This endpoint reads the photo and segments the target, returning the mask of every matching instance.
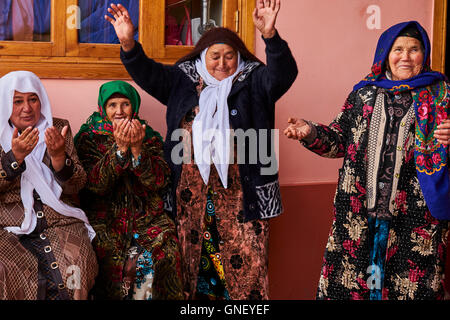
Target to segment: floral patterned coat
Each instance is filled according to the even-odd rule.
[[[369,299],[370,254],[371,246],[368,222],[368,205],[373,201],[372,190],[378,186],[372,184],[370,175],[375,165],[370,155],[370,149],[383,143],[383,133],[370,136],[371,127],[376,126],[375,114],[382,115],[384,111],[377,98],[383,95],[383,90],[373,86],[366,86],[350,94],[340,113],[329,126],[313,123],[313,129],[317,134],[315,141],[302,142],[308,149],[324,157],[335,158],[344,157],[343,165],[339,172],[339,178],[334,200],[333,221],[325,251],[317,295],[317,299]],[[386,252],[383,291],[383,299],[438,299],[444,297],[443,285],[448,228],[448,221],[437,221],[429,212],[417,178],[414,156],[414,139],[415,121],[414,112],[410,110],[402,122],[398,134],[397,159],[393,174],[394,184],[391,192],[389,204],[392,215]]]
[[[100,299],[123,299],[123,291],[124,269],[127,253],[135,240],[139,246],[152,253],[154,273],[153,288],[153,299],[182,299],[181,270],[181,259],[175,225],[163,209],[162,190],[168,185],[169,169],[162,156],[162,144],[157,137],[144,140],[140,162],[136,168],[132,166],[131,160],[128,156],[124,163],[119,162],[116,153],[117,149],[112,136],[94,134],[92,138],[87,134],[82,134],[76,144],[79,157],[88,175],[86,186],[81,192],[81,204],[97,234],[93,242],[100,268],[95,287],[94,296]]]

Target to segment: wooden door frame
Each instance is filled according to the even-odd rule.
[[[432,70],[441,72],[445,73],[446,42],[447,30],[447,0],[434,0],[433,26],[433,30],[432,59],[431,58],[432,66]]]

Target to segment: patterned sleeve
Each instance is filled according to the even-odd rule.
[[[1,153],[0,158],[0,192],[4,192],[9,191],[11,187],[19,182],[20,184],[21,175],[26,169],[25,161],[19,166],[17,163],[12,150],[6,153],[5,153],[0,146]]]
[[[141,184],[149,190],[154,191],[160,190],[166,187],[168,184],[170,170],[166,162],[163,157],[163,150],[161,141],[156,137],[152,137],[143,143],[140,162],[136,168],[130,167],[131,169],[138,178]]]
[[[115,143],[109,144],[107,140],[104,145],[101,141],[96,141],[90,138],[88,134],[82,134],[77,141],[75,146],[77,150],[80,160],[88,176],[85,188],[90,191],[99,195],[104,195],[111,191],[118,179],[130,165],[130,161],[128,156],[122,161],[119,160],[117,154],[117,147]]]
[[[56,172],[50,164],[50,167],[54,174],[56,181],[61,185],[63,194],[77,194],[84,186],[87,180],[86,173],[83,168],[80,162],[75,148],[74,148],[72,132],[68,121],[59,119],[55,121],[55,125],[60,131],[64,126],[68,125],[68,131],[65,139],[66,147],[66,158],[64,167],[60,171]]]
[[[311,151],[323,157],[332,158],[340,158],[345,156],[349,134],[353,123],[353,111],[356,100],[356,92],[352,92],[347,99],[341,111],[329,126],[308,121],[313,127],[313,131],[316,137],[311,141],[300,141],[301,144]]]

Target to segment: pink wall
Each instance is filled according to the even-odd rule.
[[[430,33],[432,24],[432,0],[328,0],[310,1],[284,0],[277,24],[281,35],[288,41],[299,66],[300,73],[292,88],[277,104],[276,128],[285,129],[288,117],[297,117],[329,124],[338,113],[352,87],[369,73],[378,39],[383,30],[396,23],[411,20],[418,20]],[[319,157],[299,146],[297,142],[282,138],[280,142],[280,176],[282,185],[305,183],[337,181],[337,169],[343,162],[339,159],[327,159]],[[369,30],[365,24],[370,15],[365,10],[371,5],[378,5],[381,10],[381,30]],[[258,40],[256,49],[257,55],[263,57],[264,47],[262,42]]]
[[[427,29],[431,39],[433,0],[283,0],[281,9],[277,23],[277,27],[282,37],[288,41],[299,66],[300,73],[291,90],[278,102],[276,127],[284,130],[288,116],[294,116],[321,122],[328,124],[339,111],[352,87],[369,72],[377,40],[383,30],[396,23],[408,20],[417,20]],[[280,178],[283,185],[306,184],[337,181],[337,168],[341,165],[341,160],[321,158],[305,150],[298,143],[280,136]],[[54,114],[71,120],[73,131],[77,131],[80,125],[96,107],[98,89],[103,81],[61,80],[44,80],[48,92],[53,105]],[[165,107],[148,95],[139,90],[142,95],[143,105],[140,115],[164,135],[166,130],[165,119]],[[370,15],[365,12],[370,5],[378,5],[381,10],[381,29],[369,30],[365,24]],[[264,60],[264,44],[257,34],[256,54]]]

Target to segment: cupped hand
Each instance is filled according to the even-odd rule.
[[[133,119],[131,123],[132,124],[131,129],[131,140],[130,145],[131,151],[135,159],[140,155],[144,138],[145,136],[145,128],[146,128],[145,124],[141,124],[139,120],[135,119]]]
[[[297,140],[301,140],[306,138],[307,137],[308,137],[311,132],[311,128],[309,124],[305,121],[301,119],[291,118],[289,118],[288,121],[289,125],[284,131],[284,135],[291,139]]]
[[[105,19],[110,22],[113,26],[117,36],[124,51],[129,51],[133,49],[135,44],[134,37],[134,27],[128,11],[125,7],[120,4],[111,4],[111,8],[108,8],[108,13],[112,15],[113,18],[107,15],[104,16]]]
[[[65,140],[68,132],[68,126],[64,126],[61,132],[53,126],[46,129],[45,134],[45,142],[47,146],[47,151],[51,159],[52,165],[56,172],[60,171],[63,168],[65,163],[66,155],[65,148],[66,150],[66,144]]]
[[[46,129],[45,134],[45,142],[47,146],[47,151],[51,158],[65,158],[65,139],[67,135],[68,130],[68,126],[64,126],[61,132],[53,126]]]
[[[122,119],[118,121],[113,121],[113,134],[116,144],[118,148],[122,153],[126,153],[127,152],[130,145],[131,139],[130,133],[131,129],[131,121],[128,119]]]
[[[437,138],[438,142],[447,146],[450,145],[450,119],[445,119],[437,128],[437,129],[434,134],[434,137]]]
[[[257,0],[256,7],[253,12],[253,21],[256,28],[260,31],[264,38],[270,38],[274,36],[276,32],[275,25],[278,13],[280,9],[280,0]]]
[[[19,136],[19,132],[17,128],[15,128],[13,134],[11,144],[11,149],[17,162],[20,164],[24,161],[25,157],[29,155],[33,150],[36,146],[39,140],[39,132],[37,128],[27,127]]]

